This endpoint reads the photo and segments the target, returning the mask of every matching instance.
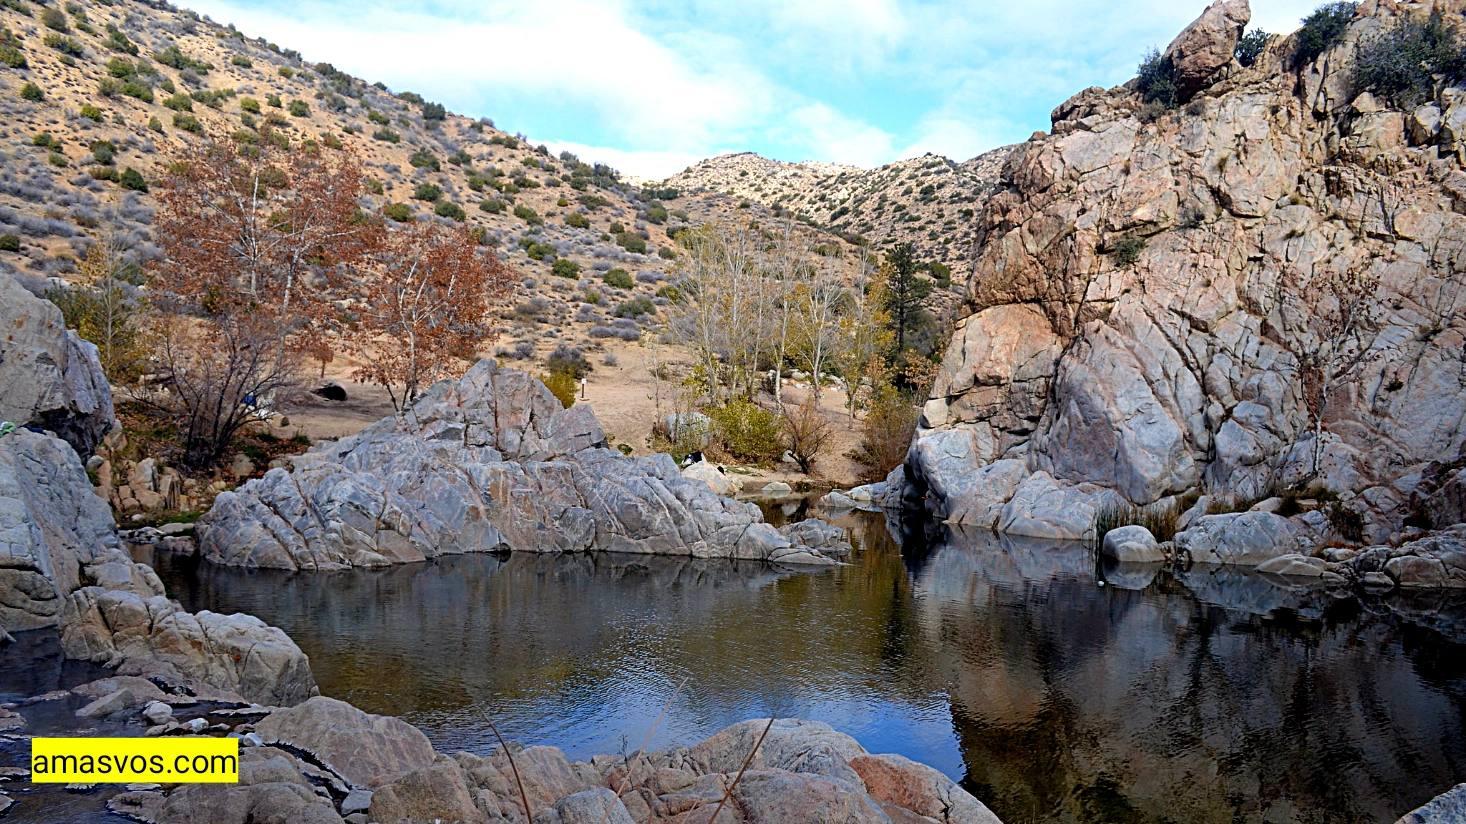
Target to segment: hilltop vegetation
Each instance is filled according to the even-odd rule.
[[[82,280],[79,267],[92,243],[105,236],[131,271],[139,273],[162,256],[154,231],[155,187],[166,164],[207,134],[226,134],[242,147],[267,139],[296,147],[313,144],[354,153],[364,168],[362,211],[402,225],[421,221],[464,226],[522,276],[513,296],[498,312],[504,332],[497,350],[516,360],[542,354],[567,339],[594,347],[605,339],[633,339],[660,327],[677,274],[676,233],[713,218],[772,219],[766,209],[740,210],[724,196],[685,197],[665,204],[621,180],[614,169],[560,153],[498,128],[490,120],[461,117],[411,91],[395,91],[167,4],[9,0],[0,7],[0,166],[0,270],[16,274],[37,293],[60,281]],[[809,245],[850,250],[837,239],[805,226],[801,231],[821,237]],[[633,299],[649,311],[619,314],[616,308]]]

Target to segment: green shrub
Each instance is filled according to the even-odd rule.
[[[1355,91],[1368,91],[1386,99],[1399,108],[1411,109],[1434,97],[1436,74],[1448,85],[1456,84],[1466,73],[1466,59],[1457,27],[1449,24],[1436,12],[1425,18],[1404,18],[1383,32],[1359,44],[1354,65]]]
[[[51,7],[43,9],[41,16],[41,22],[47,27],[59,32],[70,32],[70,27],[64,14],[60,9]]]
[[[122,84],[121,92],[125,95],[147,103],[152,103],[154,100],[154,95],[152,89],[144,83],[137,80],[129,80]]]
[[[520,244],[525,250],[528,257],[533,260],[540,261],[545,259],[554,255],[555,251],[554,247],[546,244],[527,239],[523,239]]]
[[[426,149],[420,148],[411,155],[409,162],[413,167],[429,169],[433,171],[439,171],[441,167],[439,161],[434,154]]]
[[[479,209],[485,212],[493,214],[502,214],[506,208],[504,202],[493,198],[486,198],[479,203]]]
[[[608,285],[616,288],[625,289],[629,289],[633,287],[634,283],[630,274],[624,269],[618,267],[608,270],[603,276],[603,281]]]
[[[620,303],[614,311],[614,316],[620,318],[634,318],[655,313],[655,304],[649,299],[645,297],[638,297]]]
[[[668,217],[668,212],[665,207],[658,203],[653,203],[646,211],[645,215],[647,222],[658,225],[664,224]]]
[[[250,97],[242,97],[239,101],[240,110],[253,114],[259,114],[261,110],[260,104],[257,99]]]
[[[372,135],[373,139],[394,144],[399,143],[401,139],[400,135],[394,131],[388,128],[382,128],[375,131]]]
[[[133,168],[128,167],[123,170],[118,181],[123,188],[134,191],[145,192],[149,190],[148,184],[142,174]]]
[[[1260,28],[1254,28],[1241,37],[1234,51],[1234,55],[1241,66],[1248,67],[1253,66],[1266,48],[1273,36]]]
[[[149,118],[148,128],[153,131],[160,134],[164,132],[164,127],[160,119],[155,116]]]
[[[60,145],[50,132],[43,131],[34,135],[31,141],[31,145],[43,148],[47,148]]]
[[[546,361],[547,368],[552,372],[564,372],[576,380],[586,376],[593,371],[593,366],[579,348],[566,344],[561,344],[549,355]]]
[[[64,168],[68,166],[69,162],[64,154],[57,151],[52,151],[48,156],[48,162],[53,166],[60,168]]]
[[[230,59],[231,65],[243,68],[251,68],[253,65],[252,60],[245,56],[240,54],[233,54]]]
[[[266,100],[267,105],[273,108],[282,108],[283,104],[282,99],[276,94],[271,93],[267,95]]]
[[[434,211],[438,216],[448,218],[460,222],[466,220],[466,215],[463,209],[457,204],[451,201],[443,200],[437,203]]]
[[[279,75],[287,79],[293,78],[296,72],[292,67],[286,66],[281,66],[278,70]]]
[[[413,198],[418,200],[429,201],[437,201],[442,195],[442,191],[440,187],[434,184],[428,182],[424,182],[417,185],[414,191]]]
[[[26,82],[21,89],[20,96],[27,101],[38,102],[45,100],[45,93],[34,82]],[[87,108],[95,109],[95,107],[90,107],[84,104],[82,113],[85,117]],[[100,119],[100,112],[98,111],[99,117],[96,119]]]
[[[390,124],[390,119],[379,111],[373,110],[367,110],[367,119],[374,124],[384,126]]]
[[[1137,86],[1145,102],[1158,104],[1169,109],[1174,108],[1180,103],[1179,94],[1175,81],[1175,69],[1171,59],[1161,54],[1158,50],[1152,49],[1144,58],[1138,68]]]
[[[779,416],[746,399],[737,398],[719,407],[715,407],[705,410],[712,422],[713,435],[725,451],[737,459],[754,463],[769,463],[781,456],[785,448]]]
[[[115,167],[109,166],[94,166],[88,170],[90,177],[96,180],[101,180],[115,182],[119,181],[119,175]]]
[[[0,63],[10,68],[19,69],[28,69],[28,62],[23,52],[15,45],[8,41],[9,30],[0,30]]]
[[[533,209],[525,205],[521,204],[514,207],[513,214],[526,223],[532,226],[537,226],[544,224],[543,218]]]
[[[383,214],[388,218],[396,222],[409,222],[414,220],[414,210],[409,204],[403,203],[393,203],[383,207]]]
[[[115,145],[108,141],[94,141],[90,147],[94,159],[98,164],[109,165],[113,163],[116,150]]]
[[[200,121],[192,114],[185,112],[176,112],[173,117],[172,122],[175,127],[193,133],[201,133],[203,130]]]
[[[13,252],[20,252],[21,244],[19,236],[15,234],[4,234],[0,236],[0,251]]]
[[[177,112],[191,112],[193,109],[193,100],[187,95],[180,93],[172,95],[163,101],[162,105]]]
[[[207,74],[214,67],[206,62],[192,58],[181,51],[176,44],[169,46],[158,52],[154,53],[154,58],[158,63],[181,71],[186,69],[201,74]]]
[[[1333,2],[1321,6],[1302,20],[1302,25],[1295,36],[1295,46],[1292,61],[1295,68],[1311,62],[1339,41],[1357,12],[1357,2]]]
[[[644,254],[647,250],[646,240],[638,235],[630,232],[623,232],[615,236],[617,243],[624,249],[630,252]]]
[[[1127,235],[1116,242],[1112,251],[1113,257],[1117,265],[1127,267],[1137,263],[1146,246],[1145,238],[1134,235]]]
[[[570,372],[560,371],[553,371],[542,376],[542,381],[561,404],[563,408],[567,409],[574,405],[578,389],[578,381]]]
[[[848,455],[864,468],[863,480],[874,482],[884,479],[889,472],[904,461],[914,433],[919,415],[917,407],[897,389],[889,384],[883,384],[872,395],[865,419],[861,423],[859,444]]]
[[[424,120],[429,121],[441,121],[445,119],[446,113],[444,106],[438,103],[430,102],[424,102],[422,105],[422,115]]]
[[[128,38],[126,34],[112,24],[108,24],[106,30],[108,34],[105,43],[110,50],[134,56],[138,55],[139,51],[137,46]]]
[[[109,59],[106,65],[107,71],[110,76],[115,78],[122,79],[128,78],[134,76],[136,72],[136,68],[133,62],[123,57],[114,57]]]
[[[589,228],[590,222],[586,216],[578,212],[572,212],[565,217],[565,222],[569,227],[582,229]]]
[[[288,111],[291,116],[299,118],[309,116],[310,112],[309,106],[304,100],[294,99],[289,103]]]
[[[555,260],[551,268],[551,273],[556,276],[572,279],[578,279],[581,266],[570,259],[563,258]]]
[[[84,49],[78,41],[72,38],[50,33],[43,38],[43,42],[46,46],[71,57],[82,57],[85,53]]]
[[[663,298],[673,303],[680,302],[682,295],[681,291],[678,287],[670,285],[665,285],[656,290],[656,296]]]

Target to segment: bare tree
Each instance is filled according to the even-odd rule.
[[[1332,391],[1357,371],[1370,358],[1370,341],[1367,337],[1372,329],[1379,306],[1379,275],[1371,268],[1362,273],[1349,270],[1329,268],[1320,271],[1291,296],[1297,302],[1307,301],[1313,311],[1301,307],[1300,315],[1306,318],[1316,344],[1297,353],[1304,404],[1308,412],[1313,433],[1312,474],[1318,473],[1323,449],[1322,434]]]
[[[831,424],[819,408],[817,393],[811,392],[805,400],[796,406],[785,404],[780,406],[789,450],[803,473],[810,474],[817,459],[835,433]]]

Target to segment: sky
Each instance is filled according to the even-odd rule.
[[[463,115],[491,118],[498,127],[648,180],[664,178],[700,159],[727,152],[750,151],[785,161],[826,161],[870,167],[929,152],[963,160],[1049,127],[1049,111],[1081,88],[1124,83],[1148,48],[1163,47],[1206,6],[1203,0],[558,0],[509,3],[492,0],[182,0],[182,5],[242,30],[397,91],[414,91]],[[1253,0],[1253,27],[1288,33],[1320,0]]]

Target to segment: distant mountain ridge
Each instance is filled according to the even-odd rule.
[[[684,191],[720,192],[774,208],[781,208],[854,239],[863,239],[880,250],[902,242],[912,242],[922,259],[943,263],[957,271],[965,271],[975,239],[972,216],[997,185],[1003,165],[1013,147],[1000,147],[961,163],[932,153],[870,169],[835,163],[778,161],[750,152],[731,153],[705,159],[666,179],[661,185]]]

